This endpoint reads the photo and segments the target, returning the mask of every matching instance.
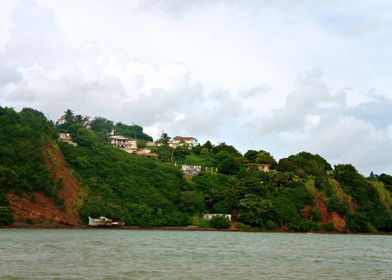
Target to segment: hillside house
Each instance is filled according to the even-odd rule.
[[[77,144],[73,142],[73,138],[71,134],[69,133],[60,133],[58,134],[59,138],[59,142],[60,141],[76,146],[77,146]]]
[[[72,141],[72,135],[69,133],[60,133],[58,134],[59,136],[59,140],[62,141],[66,142],[68,141]]]
[[[120,135],[109,136],[110,142],[110,143],[113,147],[122,149],[123,150],[130,153],[133,153],[137,151],[137,144],[136,140],[132,140]]]
[[[176,136],[169,142],[169,146],[175,149],[176,148],[179,146],[183,145],[184,146],[188,146],[189,148],[193,147],[197,144],[197,140],[193,137],[186,137],[180,136]]]
[[[244,164],[244,166],[246,169],[250,169],[254,167],[256,167],[259,171],[264,172],[269,172],[270,170],[271,165],[269,164],[261,164],[251,163],[247,163],[249,164]]]
[[[67,122],[65,114],[64,116],[62,116],[57,120],[56,124],[61,125],[66,124],[64,123],[68,123]]]

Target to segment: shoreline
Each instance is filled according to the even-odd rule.
[[[92,227],[85,225],[72,226],[68,225],[64,225],[58,224],[54,225],[32,224],[34,225],[26,224],[18,224],[16,225],[0,226],[0,229],[8,228],[9,229],[67,229],[71,230],[74,229],[95,230],[99,229],[114,230],[120,230],[143,231],[173,231],[206,232],[230,232],[253,233],[278,233],[301,234],[314,234],[337,235],[371,235],[392,236],[392,232],[365,232],[361,233],[345,232],[339,232],[315,231],[305,232],[286,230],[255,230],[233,229],[219,229],[209,228],[189,227],[173,226],[151,227],[128,226],[114,227]]]

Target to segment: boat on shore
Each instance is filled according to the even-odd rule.
[[[103,216],[102,216],[98,218],[87,217],[89,218],[88,226],[93,227],[113,227],[124,226],[124,223],[122,222],[114,221]]]

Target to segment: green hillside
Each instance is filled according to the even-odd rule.
[[[181,146],[173,149],[167,145],[153,148],[159,159],[137,156],[112,147],[108,143],[108,135],[113,129],[119,134],[149,142],[151,137],[144,133],[142,127],[136,125],[116,124],[104,118],[95,118],[87,129],[85,121],[80,115],[74,115],[69,109],[67,122],[57,126],[46,120],[43,114],[31,109],[25,109],[18,113],[9,108],[0,108],[0,224],[11,224],[14,218],[6,194],[13,193],[20,196],[25,193],[39,192],[49,196],[61,210],[64,203],[59,193],[62,187],[54,178],[53,172],[47,168],[42,147],[45,143],[57,143],[70,169],[81,185],[77,207],[82,222],[86,223],[88,216],[96,217],[103,216],[123,221],[130,226],[184,226],[192,224],[202,227],[210,226],[219,228],[229,226],[224,219],[208,221],[202,219],[203,213],[232,213],[237,229],[260,230],[270,230],[363,232],[392,231],[392,176],[387,174],[373,175],[367,178],[362,175],[351,165],[337,165],[333,167],[321,156],[303,152],[277,161],[266,151],[250,150],[243,155],[233,146],[223,143],[214,146],[210,141],[192,148]],[[180,168],[181,164],[202,165],[202,172],[190,180],[185,180]],[[77,146],[57,141],[59,131],[71,133]],[[257,164],[268,164],[271,169],[268,173],[257,170]]]

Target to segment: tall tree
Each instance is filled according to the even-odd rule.
[[[169,137],[167,133],[163,131],[160,138],[159,138],[158,142],[164,145],[168,145],[171,138],[172,137]]]

